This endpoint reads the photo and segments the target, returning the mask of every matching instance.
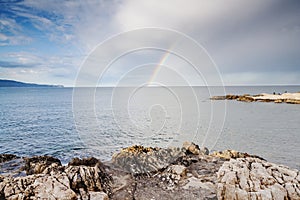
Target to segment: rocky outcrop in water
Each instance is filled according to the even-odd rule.
[[[0,199],[88,199],[189,199],[300,199],[300,178],[299,171],[283,166],[270,163],[256,156],[230,150],[209,154],[208,150],[192,143],[186,142],[182,148],[155,148],[139,146],[134,146],[123,149],[114,155],[111,161],[104,163],[93,157],[83,159],[75,158],[71,160],[67,166],[62,166],[58,159],[47,156],[39,156],[21,159],[20,166],[11,167],[10,163],[17,164],[13,160],[20,159],[12,156],[12,160],[8,159],[0,164]],[[11,168],[13,173],[7,173]]]
[[[234,100],[246,102],[255,102],[253,101],[262,102],[268,102],[281,103],[296,104],[300,104],[300,92],[296,92],[298,93],[293,93],[273,94],[266,94],[266,93],[255,95],[246,94],[242,95],[233,95],[229,94],[224,96],[214,96],[209,99],[214,100]]]

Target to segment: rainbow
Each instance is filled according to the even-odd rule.
[[[158,63],[154,69],[153,73],[151,75],[147,83],[147,85],[151,85],[155,82],[154,81],[158,74],[161,68],[165,63],[165,62],[172,53],[169,51],[171,50],[167,50],[164,55],[163,55]]]

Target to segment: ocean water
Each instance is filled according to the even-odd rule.
[[[213,101],[209,100],[210,95],[222,95],[225,88],[226,94],[256,94],[265,92],[270,93],[296,92],[300,91],[300,86],[244,86],[242,87],[211,87],[187,87],[107,88],[0,88],[0,153],[12,153],[20,156],[49,155],[58,157],[65,163],[75,156],[79,157],[94,156],[104,160],[109,160],[113,153],[124,147],[136,144],[164,147],[173,146],[181,146],[184,141],[192,141],[202,146],[206,146],[211,150],[219,150],[232,149],[258,155],[272,162],[287,165],[294,168],[300,169],[300,105],[267,103],[255,102],[249,103],[234,101]]]

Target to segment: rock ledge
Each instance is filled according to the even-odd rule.
[[[299,171],[280,165],[270,163],[259,157],[231,150],[209,153],[208,149],[202,148],[193,143],[185,142],[182,148],[157,148],[138,146],[128,147],[113,155],[112,160],[104,163],[94,157],[81,159],[77,158],[72,159],[67,166],[62,166],[58,159],[48,156],[38,156],[21,159],[13,155],[1,154],[0,158],[3,158],[0,164],[0,199],[22,200],[29,199],[79,199],[83,200],[94,199],[199,199],[294,199],[300,199],[300,176]],[[17,160],[23,160],[19,162],[20,167],[15,165]]]

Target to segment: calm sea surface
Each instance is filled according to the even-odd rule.
[[[255,102],[249,103],[234,101],[209,101],[210,91],[205,87],[173,87],[169,88],[157,87],[149,88],[99,88],[95,90],[91,88],[77,88],[74,92],[72,88],[0,88],[0,153],[11,153],[23,156],[42,155],[46,154],[58,157],[65,163],[75,156],[81,157],[94,156],[106,161],[120,148],[135,144],[165,147],[170,146],[179,146],[186,140],[193,141],[201,146],[206,146],[212,150],[232,149],[258,155],[272,162],[284,164],[300,170],[300,105],[265,103]],[[281,92],[300,92],[300,86],[250,86],[248,87],[225,87],[226,93],[235,94],[251,94]],[[214,87],[212,95],[223,94],[223,88]]]

